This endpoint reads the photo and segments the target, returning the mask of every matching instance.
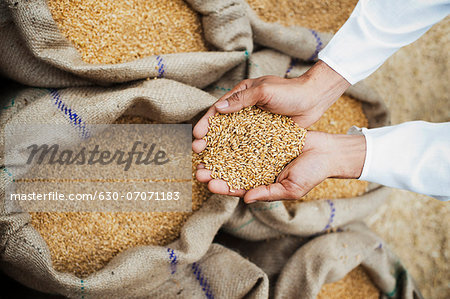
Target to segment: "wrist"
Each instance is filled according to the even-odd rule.
[[[366,143],[364,135],[330,135],[329,155],[328,156],[330,160],[329,164],[331,165],[330,170],[329,177],[338,178],[356,179],[360,177],[363,169],[366,155]]]
[[[317,100],[317,105],[321,113],[325,112],[351,85],[348,81],[324,62],[319,60],[304,74],[297,78],[303,84],[307,84],[313,95]]]

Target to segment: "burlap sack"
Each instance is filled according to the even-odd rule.
[[[2,227],[2,253],[1,268],[5,273],[28,287],[44,292],[61,294],[70,298],[78,298],[82,296],[94,298],[173,298],[173,295],[183,293],[184,298],[241,298],[245,296],[252,298],[266,298],[268,290],[267,277],[261,270],[235,253],[220,247],[210,247],[213,238],[222,223],[232,211],[236,202],[227,198],[214,197],[189,219],[183,228],[180,238],[166,247],[150,246],[142,246],[125,251],[114,258],[106,267],[84,279],[80,279],[71,274],[57,272],[52,268],[49,251],[44,241],[32,226],[27,225],[29,218],[27,214],[18,214],[0,217],[1,224],[10,223],[7,227]],[[239,266],[236,270],[235,265]]]
[[[1,74],[27,85],[43,87],[61,87],[124,82],[147,78],[160,77],[171,79],[201,88],[217,80],[228,70],[245,60],[244,49],[251,51],[252,40],[250,27],[230,30],[226,28],[232,24],[222,24],[218,19],[228,20],[229,16],[233,17],[237,9],[227,10],[224,4],[216,1],[210,5],[201,3],[195,5],[196,8],[205,7],[202,11],[207,14],[211,9],[216,13],[206,16],[213,28],[206,30],[213,35],[216,31],[225,32],[228,40],[234,40],[228,46],[228,50],[242,50],[238,52],[217,52],[173,54],[148,57],[126,63],[111,65],[94,65],[83,62],[80,55],[67,39],[61,35],[50,13],[45,0],[31,1],[2,0],[0,7],[0,64]],[[237,18],[246,19],[245,15],[240,12]],[[164,72],[158,70],[162,60]]]
[[[177,271],[172,280],[168,281],[160,286],[153,292],[149,293],[148,298],[175,298],[178,296],[182,298],[268,298],[268,280],[266,275],[255,265],[235,252],[220,245],[216,244],[212,244],[209,250],[201,260],[186,267],[181,271]]]
[[[71,274],[58,272],[53,269],[49,251],[44,241],[37,231],[29,224],[30,218],[27,213],[5,214],[4,188],[11,182],[13,176],[6,168],[2,168],[1,177],[0,233],[1,267],[7,274],[27,286],[45,292],[56,293],[71,297],[87,296],[108,298],[115,297],[148,297],[169,298],[175,294],[182,293],[191,298],[202,298],[206,296],[212,298],[238,297],[265,298],[268,291],[267,278],[262,271],[236,254],[218,246],[210,247],[215,234],[232,213],[239,199],[214,196],[205,203],[201,209],[193,214],[184,226],[179,239],[165,247],[159,246],[143,246],[125,251],[111,260],[106,267],[83,280]],[[111,88],[89,87],[58,90],[38,89],[27,89],[14,96],[14,105],[1,116],[1,125],[50,123],[55,125],[72,121],[67,111],[54,106],[56,96],[69,108],[88,124],[103,123],[111,123],[124,113],[134,115],[138,112],[161,122],[181,122],[189,120],[200,111],[211,104],[214,98],[200,90],[174,81],[161,79],[157,80],[143,81]],[[232,264],[241,266],[238,272],[229,268]],[[233,284],[233,288],[226,287]]]
[[[362,222],[356,222],[343,227],[336,232],[322,235],[314,238],[303,238],[291,236],[285,236],[269,240],[252,242],[239,239],[223,233],[216,237],[216,241],[238,252],[262,269],[269,276],[271,291],[271,298],[298,298],[311,299],[315,298],[324,284],[340,280],[360,264],[365,269],[374,284],[380,291],[382,298],[422,298],[412,278],[396,255],[390,251],[387,245]]]
[[[254,41],[262,45],[283,49],[287,53],[302,59],[314,58],[317,54],[317,37],[324,42],[331,36],[315,33],[315,36],[305,28],[285,28],[280,25],[268,24],[260,21],[243,0],[212,1],[198,0],[186,1],[201,14],[206,40],[220,52],[172,54],[148,57],[126,63],[110,65],[102,64],[94,65],[83,62],[80,55],[67,39],[61,35],[50,13],[45,0],[28,1],[16,0],[1,0],[0,5],[0,65],[0,74],[27,85],[42,87],[63,87],[124,82],[147,78],[160,77],[171,79],[197,87],[202,88],[216,81],[227,71],[244,61],[253,50]],[[158,64],[161,57],[164,67],[163,75],[159,70]]]
[[[109,88],[100,87],[82,88],[70,88],[58,90],[33,88],[25,90],[15,95],[11,94],[8,98],[4,99],[2,105],[7,108],[2,110],[0,117],[0,125],[3,133],[6,124],[12,126],[19,124],[40,124],[44,123],[57,124],[74,123],[75,113],[82,124],[107,124],[112,122],[128,110],[133,110],[128,113],[144,115],[156,121],[167,123],[174,123],[187,121],[214,102],[214,98],[201,90],[172,80],[160,79],[158,80],[147,80],[131,83]],[[0,135],[1,159],[3,159],[4,134]]]

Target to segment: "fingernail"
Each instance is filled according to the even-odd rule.
[[[257,201],[253,199],[249,199],[251,200],[247,200],[246,203],[249,204],[254,203]]]
[[[229,104],[227,100],[222,100],[215,104],[216,108],[220,109],[225,108],[229,106]]]

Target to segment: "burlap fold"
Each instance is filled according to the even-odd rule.
[[[44,241],[36,230],[29,224],[30,218],[27,213],[5,213],[5,188],[12,180],[16,174],[10,174],[7,168],[2,168],[1,176],[2,182],[0,193],[2,200],[0,219],[0,249],[2,253],[1,268],[9,275],[27,286],[45,292],[61,294],[70,297],[79,297],[83,295],[102,298],[121,297],[144,297],[154,293],[163,296],[164,292],[159,291],[160,286],[170,285],[174,279],[194,298],[205,297],[204,286],[198,283],[196,277],[198,270],[191,271],[192,264],[203,265],[201,258],[207,259],[202,274],[208,277],[210,291],[217,297],[253,296],[255,298],[265,298],[267,291],[267,278],[260,270],[238,256],[224,249],[218,250],[210,248],[216,258],[209,258],[207,252],[217,231],[230,216],[238,203],[238,199],[221,196],[213,196],[191,217],[183,227],[180,238],[167,246],[143,246],[125,251],[114,258],[106,267],[84,279],[80,279],[71,274],[57,272],[52,266],[50,253]],[[188,121],[201,111],[213,103],[214,98],[206,92],[172,80],[161,79],[159,80],[146,80],[108,88],[102,87],[75,87],[57,90],[32,88],[26,89],[13,96],[14,104],[1,115],[0,123],[3,131],[6,125],[47,123],[56,125],[73,121],[67,110],[55,104],[61,102],[73,113],[77,114],[86,125],[112,123],[122,115],[143,115],[165,123],[178,123]],[[242,264],[242,275],[238,288],[224,288],[225,281],[213,275],[213,268],[225,268],[221,265],[229,260]],[[174,266],[181,271],[178,278],[173,277]],[[229,275],[230,284],[235,282],[233,276]],[[76,131],[79,127],[74,125],[72,130]],[[68,134],[65,138],[70,139],[72,135]],[[193,277],[187,276],[190,271]]]
[[[262,241],[250,241],[239,239],[228,234],[220,233],[216,241],[238,252],[262,269],[269,277],[272,298],[293,298],[314,299],[325,284],[335,282],[340,280],[356,267],[362,266],[369,276],[374,285],[380,292],[381,298],[400,298],[417,299],[422,297],[414,281],[396,255],[391,251],[386,243],[376,235],[362,222],[355,222],[341,228],[336,232],[325,234],[310,238],[304,238],[286,235]]]

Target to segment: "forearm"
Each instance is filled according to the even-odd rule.
[[[314,152],[318,163],[322,164],[326,170],[325,171],[326,177],[337,178],[359,178],[363,169],[366,153],[366,146],[365,137],[362,135],[331,134],[317,131],[308,131],[306,138],[306,142],[302,152]]]
[[[321,115],[349,88],[351,84],[342,76],[324,62],[319,60],[303,75],[295,79],[298,82],[304,86],[305,90],[309,90],[313,95],[317,104],[318,113]]]
[[[338,178],[344,178],[355,179],[360,177],[362,172],[366,155],[366,144],[365,137],[361,135],[332,135],[331,142],[329,146],[330,158],[330,172],[329,177]]]

